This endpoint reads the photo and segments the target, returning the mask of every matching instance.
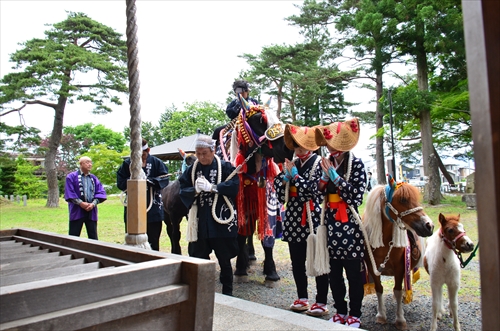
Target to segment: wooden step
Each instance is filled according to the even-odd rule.
[[[36,260],[40,258],[42,254],[43,255],[50,253],[48,249],[40,249],[36,250],[22,252],[12,251],[11,253],[5,254],[0,256],[0,260],[2,265],[14,262],[21,261],[25,261]]]
[[[63,267],[47,270],[35,271],[12,275],[0,277],[0,286],[5,286],[30,282],[40,280],[53,278],[71,275],[79,274],[92,271],[99,269],[99,262],[93,262],[91,263],[82,264],[71,266],[61,266]]]
[[[71,259],[72,256],[66,255],[64,256],[60,256],[55,259],[46,259],[39,261],[29,261],[29,263],[26,263],[21,266],[17,266],[9,269],[0,269],[0,275],[1,277],[9,275],[18,274],[22,274],[28,272],[34,272],[44,270],[48,270],[62,267],[67,266],[83,264],[86,262],[83,258],[79,259]]]
[[[40,254],[42,255],[35,254],[25,253],[17,257],[15,257],[1,258],[0,262],[2,270],[4,269],[4,266],[20,264],[25,263],[25,264],[31,261],[35,261],[49,259],[55,257],[61,256],[60,252],[48,252],[48,250],[43,251],[46,254]]]

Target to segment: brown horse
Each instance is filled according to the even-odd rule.
[[[378,303],[376,319],[377,323],[385,324],[387,320],[380,275],[394,276],[395,282],[393,291],[397,306],[396,313],[396,327],[403,330],[408,329],[402,307],[402,303],[404,296],[402,289],[403,281],[406,277],[405,284],[412,285],[409,281],[411,270],[420,266],[424,244],[420,237],[427,237],[432,235],[434,226],[431,220],[424,212],[421,206],[419,190],[415,187],[406,183],[395,184],[391,177],[389,181],[392,185],[383,186],[379,185],[373,188],[368,197],[363,217],[366,245],[369,245],[365,259],[370,274],[374,280]],[[406,297],[404,301],[409,302],[412,298]]]

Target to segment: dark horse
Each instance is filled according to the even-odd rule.
[[[383,293],[383,289],[380,277],[382,275],[394,277],[394,297],[396,301],[396,327],[403,330],[408,328],[402,306],[403,298],[406,303],[411,302],[411,272],[422,264],[424,242],[420,237],[427,237],[432,235],[434,226],[431,220],[425,213],[420,203],[420,196],[418,188],[406,183],[400,183],[396,184],[391,177],[387,186],[378,185],[374,187],[368,196],[363,217],[363,223],[369,243],[371,247],[367,247],[368,254],[365,259],[369,272],[374,280],[378,303],[376,319],[377,323],[385,324],[387,319]],[[404,279],[407,291],[401,290]]]
[[[274,237],[273,229],[265,222],[269,217],[267,207],[272,195],[272,175],[280,171],[275,163],[283,163],[285,158],[292,159],[293,151],[287,148],[284,142],[282,125],[272,112],[266,112],[266,108],[262,106],[249,105],[242,99],[243,105],[240,115],[227,125],[217,128],[212,137],[217,140],[221,151],[219,155],[227,160],[231,157],[231,162],[236,166],[241,166],[240,179],[240,190],[237,203],[238,219],[238,235],[239,253],[237,257],[235,276],[239,276],[241,281],[245,281],[251,252],[253,245],[252,237],[258,225],[258,232],[265,255],[264,264],[264,271],[266,281],[278,281],[280,278],[276,271],[273,255]]]
[[[271,140],[264,138],[260,141],[258,148],[247,148],[248,155],[255,150],[254,153],[245,164],[245,176],[249,179],[255,178],[262,168],[262,159],[273,158],[275,163],[283,163],[286,158],[291,159],[293,155],[293,151],[289,150],[284,143],[283,134],[278,132],[282,124],[277,124],[274,128],[268,129],[268,121],[263,112],[258,112],[247,119],[247,126],[257,137],[266,137],[266,133]],[[171,252],[177,254],[181,254],[180,239],[180,224],[183,218],[188,215],[188,210],[180,200],[179,194],[180,186],[178,181],[172,181],[162,192],[162,197],[164,212],[164,218],[167,228],[167,233],[171,242]],[[249,259],[248,245],[246,244],[247,238],[252,239],[251,235],[246,236],[239,236],[240,253],[237,259],[237,267],[236,275],[246,275]],[[264,271],[267,280],[279,280],[272,256],[272,245],[263,246],[265,252]],[[235,128],[236,120],[228,125],[217,128],[214,133],[213,137],[219,137],[219,133],[224,130],[235,129],[233,134],[239,134]],[[185,162],[190,165],[188,158],[186,157]],[[195,158],[193,154],[191,164]],[[238,146],[238,148],[244,148],[244,146]]]
[[[161,191],[164,211],[164,219],[167,229],[167,233],[170,239],[171,245],[171,251],[172,253],[181,255],[180,237],[181,235],[180,228],[180,224],[183,218],[187,216],[188,210],[182,202],[179,195],[180,188],[180,184],[178,180],[169,182],[171,183]],[[196,159],[195,154],[185,154],[183,162],[183,170],[193,164]]]

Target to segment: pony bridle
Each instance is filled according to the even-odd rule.
[[[423,210],[423,207],[421,206],[416,207],[402,212],[398,212],[391,203],[393,199],[389,200],[385,191],[384,189],[384,193],[386,200],[386,204],[385,202],[386,207],[390,209],[396,216],[396,220],[392,219],[388,212],[387,211],[387,216],[391,222],[395,222],[398,227],[402,230],[406,230],[407,228],[405,224],[402,220],[402,218],[408,215],[418,211]]]
[[[456,244],[458,240],[466,235],[466,232],[464,231],[460,231],[458,235],[452,240],[447,239],[443,233],[442,228],[440,228],[439,237],[440,235],[441,239],[449,249],[453,250],[456,254],[458,254],[456,246]]]

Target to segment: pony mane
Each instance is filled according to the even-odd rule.
[[[370,244],[374,248],[384,247],[382,233],[382,220],[381,216],[382,211],[381,206],[381,202],[384,196],[385,185],[376,185],[368,195],[362,221]]]
[[[402,199],[406,200],[412,205],[420,205],[420,196],[418,188],[410,184],[403,182],[402,183],[398,183],[398,188],[394,193],[393,200],[396,199]]]

